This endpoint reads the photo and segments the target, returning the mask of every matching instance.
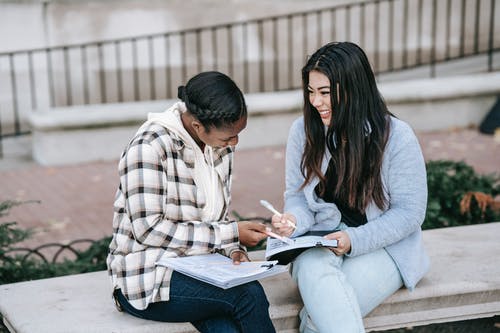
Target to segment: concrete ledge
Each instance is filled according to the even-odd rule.
[[[38,110],[30,114],[29,121],[33,131],[33,159],[41,165],[60,165],[103,160],[114,160],[118,159],[125,145],[150,112],[160,112],[174,103],[174,99],[161,101],[77,106],[44,110]],[[411,80],[385,83],[380,83],[379,87],[391,111],[400,118],[406,121],[417,131],[429,131],[478,125],[491,108],[500,94],[500,72],[432,79]],[[285,144],[291,123],[301,114],[302,104],[302,91],[293,91],[251,94],[246,95],[249,113],[248,127],[241,133],[238,149],[252,148]]]
[[[42,165],[60,165],[73,164],[92,161],[109,161],[118,159],[123,149],[141,124],[145,121],[149,112],[162,112],[178,100],[161,100],[163,101],[91,105],[79,106],[46,110],[38,110],[30,114],[29,120],[33,133],[32,149],[34,161]],[[265,94],[250,94],[246,95],[249,117],[247,127],[240,136],[239,149],[277,145],[286,142],[289,128],[294,119],[300,115],[301,105],[301,95],[296,91],[288,91]]]
[[[32,125],[41,131],[50,131],[67,130],[87,128],[105,128],[111,126],[126,126],[132,124],[140,124],[144,122],[149,112],[162,112],[179,100],[176,99],[152,101],[119,103],[99,104],[55,108],[47,110],[38,110],[32,113],[30,117],[30,121]],[[247,94],[245,97],[247,103],[249,115],[251,117],[266,115],[282,114],[292,112],[300,112],[300,106],[302,102],[302,95],[296,91],[286,91],[261,94]]]
[[[500,254],[500,243],[497,238],[500,231],[500,222],[486,224],[437,229],[424,231],[424,240],[426,248],[431,258],[431,269],[413,292],[409,292],[405,289],[400,290],[369,314],[365,321],[366,325],[372,330],[378,330],[394,328],[405,326],[413,326],[494,316],[500,314],[500,266],[493,264],[492,260]]]
[[[424,232],[424,241],[431,257],[432,266],[430,271],[413,292],[401,289],[373,311],[364,320],[368,332],[394,328],[487,317],[500,314],[500,267],[493,262],[500,254],[500,243],[497,238],[500,233],[500,222],[487,224],[430,230]],[[10,332],[23,333],[100,333],[117,332],[125,333],[156,332],[196,332],[189,323],[168,324],[138,319],[115,310],[110,294],[111,290],[106,272],[98,272],[4,285],[0,285],[0,311]],[[278,332],[298,332],[298,313],[302,305],[296,286],[287,273],[261,281],[271,304],[270,313]],[[262,258],[263,251],[252,252],[252,258]]]
[[[417,131],[429,131],[453,128],[463,128],[473,125],[479,125],[496,101],[500,94],[500,72],[466,75],[431,79],[423,79],[384,83],[379,85],[380,90],[386,101],[391,112],[407,122]]]

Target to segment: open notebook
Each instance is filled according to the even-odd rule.
[[[323,237],[325,235],[335,231],[311,231],[303,235],[289,239],[293,241],[288,243],[275,238],[268,237],[266,245],[265,258],[268,260],[277,260],[278,264],[285,265],[294,260],[297,256],[308,248],[317,247],[337,247],[337,240],[330,240]]]

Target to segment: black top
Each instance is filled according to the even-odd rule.
[[[315,189],[316,194],[326,202],[334,203],[340,211],[341,215],[341,222],[345,223],[348,227],[356,227],[367,223],[366,214],[362,213],[358,210],[350,207],[345,201],[334,197],[333,192],[326,190],[324,194],[320,196],[318,185]],[[329,165],[327,171],[325,175],[326,181],[326,189],[331,189],[335,188],[337,176],[335,168],[331,159]]]

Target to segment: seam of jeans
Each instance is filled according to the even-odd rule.
[[[180,299],[184,299],[197,300],[214,301],[218,301],[227,305],[230,305],[232,308],[232,304],[231,303],[221,299],[217,298],[209,298],[203,297],[205,298],[198,297],[184,296],[174,295],[170,295],[170,300],[175,299],[173,298]]]

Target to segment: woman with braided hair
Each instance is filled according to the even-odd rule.
[[[260,284],[256,281],[225,290],[183,275],[163,266],[156,266],[155,262],[163,256],[171,257],[186,256],[218,252],[232,258],[235,264],[249,260],[244,246],[254,246],[266,236],[263,223],[229,221],[228,215],[234,146],[238,143],[238,135],[247,125],[247,111],[243,94],[233,81],[224,74],[214,71],[199,73],[178,89],[179,102],[164,112],[149,114],[148,119],[139,129],[125,149],[119,162],[120,180],[114,203],[113,236],[107,262],[117,309],[141,318],[167,322],[191,322],[200,332],[275,332],[268,311],[269,304]]]
[[[330,332],[353,333],[364,332],[363,317],[404,285],[411,291],[428,269],[429,262],[422,243],[421,228],[426,212],[427,188],[425,164],[418,141],[411,127],[391,114],[377,88],[375,77],[365,53],[358,45],[348,42],[325,44],[309,58],[302,70],[304,104],[303,115],[293,123],[289,133],[286,151],[286,181],[284,214],[273,216],[272,223],[280,234],[294,237],[310,231],[327,231],[326,239],[337,239],[338,246],[334,248],[312,248],[301,253],[292,264],[292,277],[297,282],[304,305],[300,315],[300,332]],[[286,220],[296,223],[296,228],[290,227]]]

